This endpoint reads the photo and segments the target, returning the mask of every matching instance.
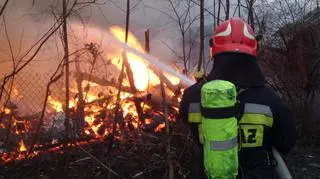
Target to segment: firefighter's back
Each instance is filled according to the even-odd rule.
[[[291,112],[285,106],[275,92],[268,88],[263,86],[263,87],[250,88],[246,89],[241,93],[239,94],[238,98],[244,106],[244,112],[239,122],[240,132],[240,137],[239,144],[240,148],[239,155],[239,160],[242,178],[273,178],[273,170],[274,164],[271,151],[272,147],[277,148],[281,153],[286,154],[293,146],[295,142],[295,134]]]

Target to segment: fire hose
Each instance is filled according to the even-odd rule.
[[[292,177],[288,168],[287,167],[287,166],[279,152],[274,148],[272,148],[272,153],[274,157],[274,158],[276,161],[276,166],[275,170],[277,175],[278,175],[280,179],[292,179]]]
[[[117,44],[125,49],[129,52],[133,53],[138,56],[145,60],[145,61],[161,70],[179,78],[186,86],[191,86],[194,82],[193,80],[182,74],[178,72],[169,66],[166,65],[156,58],[148,54],[142,53],[135,49],[130,47],[126,44],[122,42],[110,35],[109,40],[116,44]],[[274,148],[272,148],[272,153],[276,162],[276,164],[275,171],[280,179],[292,179],[292,177],[288,168],[282,157],[278,151]]]

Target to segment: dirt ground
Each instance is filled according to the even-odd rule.
[[[286,157],[286,159],[289,169],[292,173],[294,179],[320,179],[320,138],[315,138],[314,141],[310,142],[304,142],[300,140],[292,151]]]
[[[119,142],[115,144],[113,151],[112,157],[107,156],[108,143],[106,141],[90,144],[82,147],[87,151],[94,155],[98,159],[103,162],[118,173],[125,178],[151,179],[166,178],[168,172],[166,160],[166,134],[145,133],[139,140],[123,143]],[[50,153],[43,153],[36,158],[23,161],[18,161],[8,164],[1,164],[0,169],[0,178],[6,179],[9,178],[21,178],[28,179],[39,178],[44,179],[55,178],[116,178],[101,165],[91,158],[79,148],[76,147],[64,148],[63,151]],[[310,139],[299,139],[296,146],[288,155],[285,159],[292,174],[294,179],[320,179],[320,138],[314,137]],[[191,165],[192,161],[190,162],[187,143],[182,133],[174,133],[171,150],[172,156],[172,161],[175,172],[175,178],[190,178]]]

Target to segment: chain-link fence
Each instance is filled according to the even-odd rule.
[[[65,72],[60,76],[51,83],[48,90],[46,90],[54,72],[48,72],[42,73],[28,68],[19,72],[4,85],[3,92],[0,99],[0,106],[1,110],[0,121],[1,126],[0,131],[0,149],[15,150],[18,148],[22,139],[27,146],[35,143],[40,144],[54,143],[59,139],[65,139],[65,119],[66,95]],[[79,99],[79,89],[82,89],[84,101],[91,101],[102,96],[112,96],[115,88],[116,81],[119,71],[115,66],[111,64],[109,60],[103,58],[102,55],[98,56],[93,61],[92,54],[82,54],[81,58],[77,57],[70,62],[69,84],[69,104],[71,107],[71,115],[75,108],[73,108]],[[40,133],[38,140],[34,141],[36,133]],[[3,82],[5,75],[1,75],[1,82]],[[90,82],[93,78],[97,83]],[[79,82],[78,76],[82,77]],[[70,121],[74,120],[72,115]],[[46,107],[44,105],[47,98]],[[37,130],[40,125],[40,131]]]

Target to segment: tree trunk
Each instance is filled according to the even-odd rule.
[[[241,10],[240,12],[241,8],[241,0],[238,0],[238,15],[240,19],[241,17]]]
[[[254,11],[253,13],[254,9],[253,8],[254,0],[249,0],[248,6],[249,4],[248,11],[248,21],[251,26],[253,31],[254,31]]]
[[[214,13],[213,20],[213,27],[215,30],[216,25],[216,21],[215,17],[216,13],[216,0],[213,0],[213,15]]]
[[[134,80],[133,73],[131,69],[130,65],[128,61],[126,51],[125,51],[122,56],[123,62],[125,66],[126,72],[129,82],[131,89],[133,94],[136,94],[138,91],[136,87],[135,86]],[[129,29],[130,15],[130,0],[127,0],[127,4],[126,21],[126,28],[125,41],[127,44],[128,38]],[[136,100],[134,100],[135,105],[140,121],[142,120],[142,110],[140,102],[139,102]]]
[[[203,61],[204,45],[204,0],[200,0],[200,48],[199,52],[200,50],[198,65],[198,71],[200,71],[202,66]]]
[[[219,26],[220,22],[220,16],[221,4],[221,0],[218,0],[218,9],[217,22],[217,26]]]
[[[76,57],[75,66],[77,74],[76,79],[77,86],[78,92],[78,98],[79,100],[77,104],[77,112],[78,116],[77,123],[77,131],[78,133],[82,133],[85,124],[84,117],[84,110],[85,102],[83,96],[82,84],[83,78],[81,74],[80,76],[81,71],[80,66],[78,59],[78,57]]]
[[[185,41],[185,35],[183,31],[182,36],[182,44],[183,48],[182,46],[183,50],[183,55],[184,69],[184,74],[186,74],[187,76],[188,70],[186,56]],[[189,63],[190,65],[190,60]]]
[[[229,19],[230,7],[230,0],[226,0],[226,11],[225,20],[228,20]]]
[[[70,113],[69,106],[69,54],[67,30],[67,1],[65,0],[63,0],[63,25],[62,23],[63,33],[64,51],[65,70],[66,75],[65,78],[66,95],[65,104],[66,107],[65,112],[66,112],[65,121],[66,132],[67,136],[69,136],[71,128],[69,120]]]

